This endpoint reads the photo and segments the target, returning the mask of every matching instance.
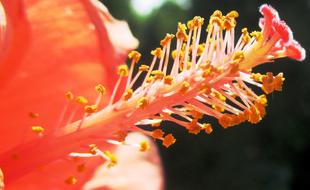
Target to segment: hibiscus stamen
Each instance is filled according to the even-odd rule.
[[[121,84],[122,78],[128,76],[128,69],[127,65],[120,65],[118,68],[117,74],[119,75],[119,78],[116,83],[110,99],[109,104],[110,105],[112,105],[114,101],[115,96],[120,84]]]
[[[128,54],[128,58],[131,59],[130,69],[129,72],[126,85],[126,89],[128,88],[131,82],[132,76],[132,75],[134,68],[135,64],[140,60],[141,56],[141,54],[140,53],[136,51],[133,51]]]
[[[94,105],[98,107],[101,101],[103,96],[106,92],[106,90],[104,86],[100,84],[99,84],[95,86],[95,90],[99,93]]]
[[[84,108],[84,115],[82,119],[78,120],[56,130],[55,137],[52,145],[48,140],[42,141],[45,146],[40,146],[36,152],[45,159],[43,152],[46,151],[46,146],[50,147],[58,145],[64,148],[52,155],[57,158],[62,155],[68,154],[83,145],[87,145],[109,139],[113,139],[114,144],[122,145],[126,143],[125,139],[128,132],[139,131],[162,142],[163,146],[169,147],[177,141],[171,133],[166,134],[164,128],[160,128],[161,123],[166,120],[174,122],[185,128],[190,134],[197,134],[203,130],[208,134],[212,133],[213,128],[209,122],[203,123],[203,116],[214,117],[223,128],[235,126],[246,121],[255,124],[262,120],[266,113],[267,99],[265,95],[277,91],[281,91],[284,79],[282,73],[274,76],[270,71],[264,75],[251,72],[255,67],[266,62],[271,62],[278,58],[287,57],[302,61],[305,57],[305,50],[295,41],[289,28],[280,18],[275,10],[270,5],[262,5],[260,11],[263,16],[260,22],[261,31],[250,32],[244,28],[240,37],[235,44],[235,36],[236,18],[240,15],[234,10],[225,15],[219,11],[215,11],[208,22],[206,39],[204,44],[200,44],[201,33],[204,20],[200,17],[194,17],[187,25],[179,23],[177,27],[176,38],[176,49],[170,53],[171,41],[175,35],[169,34],[160,42],[161,48],[157,48],[151,52],[153,58],[149,66],[141,65],[135,75],[133,70],[141,55],[135,51],[128,54],[131,61],[130,69],[125,65],[119,66],[118,73],[119,77],[112,92],[109,103],[102,108],[98,108],[103,93],[100,93],[95,104],[87,105],[88,101],[80,96],[76,99]],[[97,146],[91,146],[91,151],[87,153],[70,153],[71,156],[83,157],[100,156],[106,161],[108,167],[114,166],[117,162],[116,157],[108,151],[102,152]],[[119,90],[123,78],[128,76],[123,96],[117,99],[116,94]],[[17,151],[24,158],[28,151],[29,143],[11,152]],[[144,141],[133,145],[142,151],[147,150],[148,146]],[[136,87],[137,80],[141,77],[143,72],[147,72],[142,80],[142,84]],[[21,171],[17,165],[12,173]],[[256,87],[261,88],[262,93],[252,89]],[[144,125],[150,125],[151,128],[144,128]],[[31,160],[30,162],[38,162],[41,160]],[[94,134],[101,137],[93,138]],[[47,159],[53,159],[50,155]],[[155,66],[159,60],[158,67]]]

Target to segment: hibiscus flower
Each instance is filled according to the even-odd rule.
[[[158,126],[165,120],[175,122],[193,134],[197,134],[204,130],[209,135],[213,129],[210,123],[205,123],[204,116],[216,118],[222,127],[227,128],[246,122],[257,124],[265,116],[267,101],[266,95],[276,91],[281,91],[284,80],[283,73],[275,75],[270,72],[263,74],[252,72],[253,68],[264,63],[273,61],[278,58],[287,57],[302,61],[305,57],[305,51],[293,37],[291,30],[270,5],[262,5],[259,10],[263,16],[259,23],[261,31],[248,32],[247,28],[243,28],[241,36],[235,41],[236,18],[240,15],[235,10],[225,14],[218,10],[212,14],[206,28],[207,36],[201,43],[201,35],[205,19],[197,16],[185,24],[178,23],[176,34],[168,34],[160,42],[160,47],[152,51],[153,58],[150,64],[135,67],[142,55],[138,52],[133,50],[127,55],[131,62],[129,69],[126,64],[118,65],[117,70],[118,77],[113,75],[114,66],[123,59],[117,55],[132,47],[117,45],[125,43],[130,37],[118,42],[113,36],[124,30],[114,25],[115,20],[107,13],[107,9],[96,1],[82,1],[65,10],[66,6],[59,8],[59,1],[37,1],[33,0],[13,5],[29,7],[26,12],[18,11],[19,16],[25,16],[24,20],[34,24],[20,24],[16,30],[8,24],[4,44],[9,40],[9,32],[23,31],[24,38],[10,42],[16,45],[9,48],[7,52],[16,64],[17,57],[20,63],[15,67],[16,77],[7,76],[7,82],[3,88],[3,97],[9,104],[4,103],[3,107],[6,126],[1,129],[5,135],[0,157],[0,163],[10,187],[37,179],[36,184],[49,184],[51,188],[66,188],[65,185],[75,185],[71,188],[89,188],[110,187],[116,189],[138,188],[145,189],[161,189],[161,173],[156,152],[149,141],[129,132],[140,132],[162,142],[167,149],[176,142],[175,137]],[[114,167],[114,175],[106,173],[103,182],[99,170],[94,175],[95,180],[91,180],[84,185],[93,172],[92,168],[103,169],[97,165],[98,157],[104,160],[104,169]],[[88,16],[88,23],[83,15],[75,14],[79,24],[68,25],[62,17],[72,17],[72,13],[82,7]],[[143,156],[119,149],[113,150],[114,145],[121,147],[135,148],[143,152],[154,150]],[[23,120],[16,117],[15,110],[28,113],[30,108],[30,118]],[[58,8],[46,17],[39,13],[46,7],[53,9],[54,5]],[[19,41],[25,38],[30,40],[24,44],[24,55],[18,51]],[[96,84],[97,76],[107,76],[101,79],[105,86]],[[69,89],[66,94],[67,103],[57,97]],[[127,179],[132,179],[138,186],[128,185]],[[141,169],[144,171],[143,176],[153,180],[140,179]],[[126,165],[117,169],[118,161],[122,161]],[[86,22],[88,27],[78,27],[81,21]],[[261,89],[262,93],[251,90],[252,86]],[[62,19],[49,23],[56,15]],[[31,126],[32,133],[28,133],[26,125]],[[87,174],[82,177],[75,173],[83,172]],[[60,184],[63,175],[69,176]],[[89,86],[95,86],[95,91],[90,91]],[[127,173],[130,177],[117,178]],[[97,38],[91,39],[94,30]],[[36,62],[35,69],[28,67]],[[62,174],[54,177],[53,172]],[[175,50],[172,43],[176,39]],[[52,89],[55,84],[59,90]],[[100,42],[107,42],[111,40],[109,45]],[[4,60],[4,69],[8,65]],[[127,172],[133,168],[135,172]]]
[[[53,0],[49,1],[33,0],[3,0],[0,12],[1,29],[0,76],[0,97],[6,99],[0,103],[3,124],[0,128],[1,137],[0,155],[2,160],[8,158],[14,162],[1,162],[0,166],[4,174],[6,189],[82,189],[86,181],[90,181],[85,189],[104,187],[108,187],[112,184],[106,181],[98,186],[95,179],[102,174],[95,174],[96,169],[105,162],[101,158],[81,159],[77,160],[64,155],[55,157],[48,145],[44,145],[46,149],[40,155],[47,155],[34,162],[35,154],[30,147],[24,156],[11,148],[25,146],[29,142],[33,142],[32,147],[51,140],[55,129],[64,125],[69,122],[81,118],[83,113],[83,107],[74,102],[68,102],[64,95],[67,90],[85,97],[91,102],[97,98],[98,92],[93,89],[99,82],[106,87],[106,95],[102,97],[101,104],[106,104],[115,84],[117,66],[125,61],[128,51],[137,47],[138,43],[131,33],[126,22],[114,19],[105,7],[97,1],[79,0]],[[160,162],[156,154],[156,147],[149,152],[143,155],[136,149],[128,149],[133,158],[119,164],[117,175],[113,178],[118,181],[117,186],[127,185],[133,188],[137,187],[126,172],[121,176],[122,169],[126,171],[132,167],[144,164],[145,168],[140,167],[141,171],[147,169],[150,176],[158,179],[157,186],[161,185],[160,176]],[[103,141],[98,146],[113,150],[113,146]],[[130,137],[134,140],[145,138],[140,135],[135,134]],[[116,154],[125,154],[121,149],[115,149]],[[0,187],[3,186],[3,176],[0,172]],[[42,136],[33,131],[43,129]],[[20,167],[14,167],[17,163],[21,163]],[[103,173],[108,176],[108,172]]]

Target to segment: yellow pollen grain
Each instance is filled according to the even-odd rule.
[[[95,90],[100,93],[103,94],[105,94],[106,90],[106,88],[101,84],[99,84],[95,86]]]
[[[44,128],[41,126],[32,126],[31,128],[34,133],[40,134],[44,132]]]
[[[123,96],[123,99],[126,101],[130,99],[132,97],[133,91],[132,89],[128,89],[124,92]]]
[[[145,65],[141,65],[139,68],[139,71],[143,72],[144,71],[148,71],[149,70],[149,66]]]
[[[180,93],[184,93],[183,94],[187,92],[188,91],[190,87],[190,83],[186,81],[185,81],[181,84]]]
[[[130,59],[135,63],[137,63],[141,58],[141,54],[137,51],[133,50],[135,51],[131,51],[128,55],[129,60]]]
[[[147,141],[144,141],[140,142],[140,150],[141,152],[145,152],[149,150],[150,148],[150,146],[148,142]]]
[[[117,74],[123,77],[128,76],[128,71],[129,73],[128,68],[128,66],[124,64],[119,66],[118,65],[118,69]]]
[[[65,180],[65,182],[66,184],[71,185],[75,185],[78,181],[76,177],[75,176],[71,176],[69,177]]]
[[[164,80],[164,84],[169,85],[171,85],[173,81],[173,77],[170,75],[166,75],[168,76],[165,76]]]
[[[66,98],[70,101],[74,99],[74,96],[72,92],[70,91],[69,91],[65,93]]]
[[[95,113],[96,112],[98,108],[97,105],[86,105],[84,108],[85,113],[92,114],[90,113]]]
[[[148,99],[146,97],[142,97],[138,100],[137,105],[137,107],[143,109],[148,105]]]
[[[80,104],[84,105],[88,103],[88,100],[83,96],[79,96],[76,98],[76,102]]]
[[[156,48],[156,49],[151,51],[151,55],[158,57],[156,58],[161,58],[163,53],[161,49],[162,48]]]
[[[163,140],[163,147],[164,145],[167,149],[168,148],[176,142],[176,140],[172,134],[169,134],[165,136]]]

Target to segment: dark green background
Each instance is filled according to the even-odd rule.
[[[274,73],[283,72],[286,78],[283,92],[273,94],[268,96],[269,103],[266,116],[261,123],[255,125],[245,124],[225,130],[218,125],[214,126],[214,131],[210,136],[203,133],[197,136],[188,134],[183,128],[170,123],[164,123],[166,129],[173,132],[177,139],[177,143],[168,150],[159,145],[165,172],[165,185],[167,190],[219,190],[225,189],[232,190],[285,190],[294,189],[303,190],[310,189],[310,71],[310,66],[307,59],[302,63],[287,59],[282,59],[255,69],[259,71],[273,71]],[[180,21],[184,22],[196,15],[208,18],[214,10],[219,9],[225,13],[234,9],[239,11],[240,15],[238,22],[237,31],[246,26],[251,30],[258,29],[257,23],[260,16],[258,9],[260,5],[267,2],[279,11],[280,15],[293,30],[295,39],[299,41],[307,51],[310,46],[309,36],[310,12],[310,0],[276,0],[272,1],[250,0],[192,0],[192,6],[187,10],[173,3],[167,3],[158,10],[154,11],[149,17],[145,18],[138,17],[129,6],[129,0],[106,0],[104,2],[116,18],[127,20],[134,34],[140,41],[139,51],[144,55],[142,62],[147,63],[152,59],[148,51],[158,46],[160,40],[167,32],[174,33],[176,29],[176,23]]]

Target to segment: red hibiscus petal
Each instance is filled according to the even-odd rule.
[[[32,0],[3,0],[3,4],[6,11],[8,24],[8,39],[3,45],[6,50],[0,54],[1,66],[0,64],[1,82],[0,97],[4,101],[0,101],[2,120],[2,127],[0,127],[1,139],[0,154],[31,139],[38,139],[38,135],[32,134],[31,125],[42,125],[45,129],[44,134],[50,134],[57,125],[60,114],[66,104],[64,94],[68,89],[79,95],[84,95],[94,102],[97,94],[92,88],[98,83],[104,84],[110,94],[116,78],[115,71],[116,66],[124,60],[126,51],[137,47],[137,42],[130,33],[126,40],[127,46],[121,46],[110,36],[114,33],[105,29],[123,27],[123,36],[129,30],[123,22],[119,22],[111,17],[108,12],[101,11],[100,14],[90,1],[80,0],[69,0],[65,1],[57,0],[50,1]],[[29,174],[28,184],[47,184],[55,181],[63,183],[63,176],[59,173],[68,174],[72,172],[74,164],[68,164],[67,161],[56,160],[55,162],[48,165],[48,175],[39,181],[37,180],[40,175],[41,167]],[[99,162],[91,159],[86,161],[90,168],[89,173]],[[41,117],[34,119],[29,118],[29,112],[39,113]],[[81,185],[90,174],[86,172],[80,179]],[[4,176],[10,166],[5,165]],[[14,182],[6,189],[14,189]],[[102,15],[110,19],[103,22]],[[102,100],[107,103],[108,96]],[[59,187],[51,185],[54,189]],[[25,181],[23,185],[27,186]]]

